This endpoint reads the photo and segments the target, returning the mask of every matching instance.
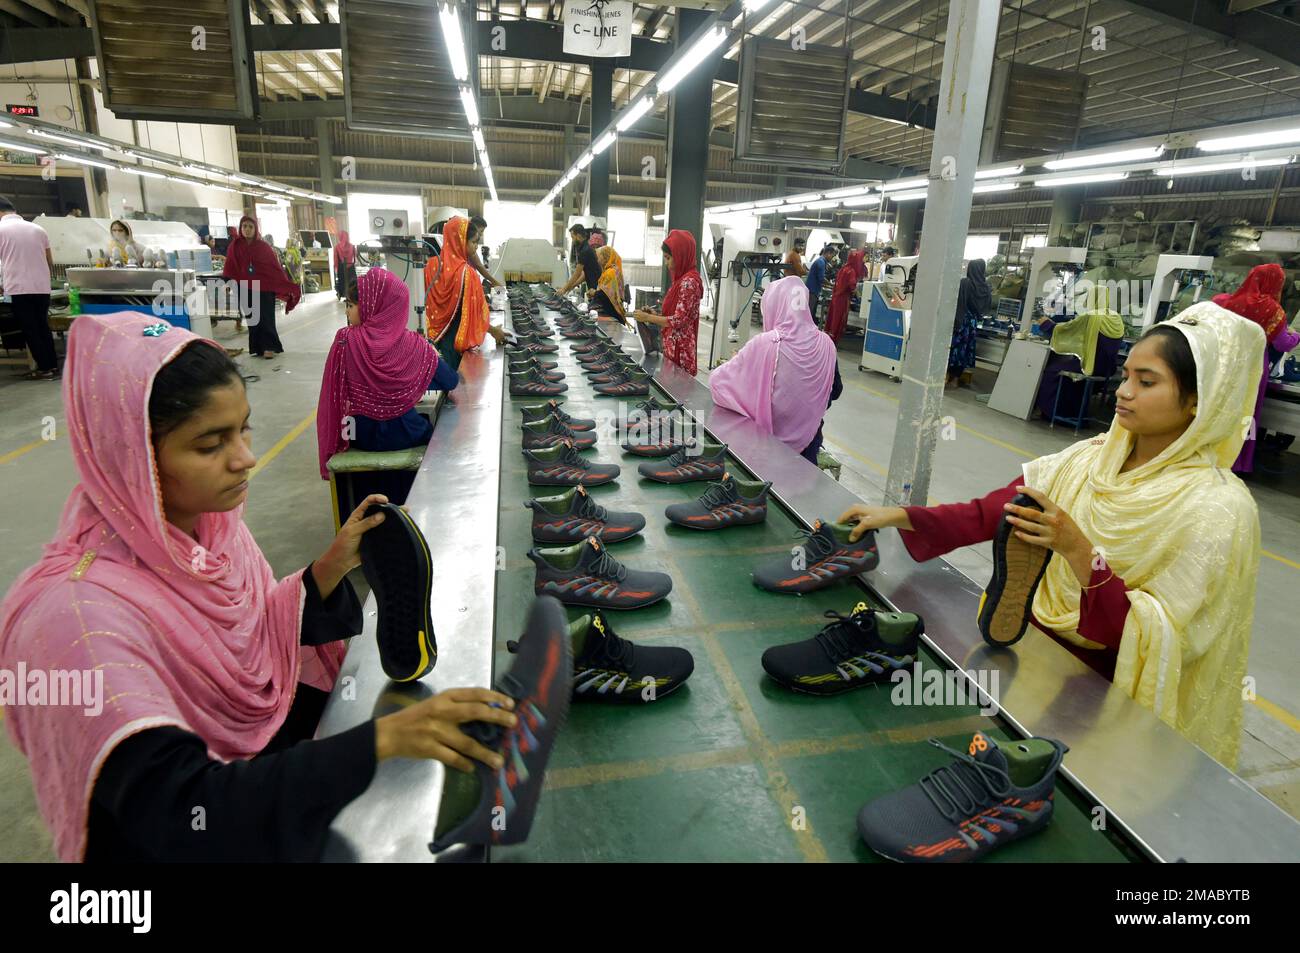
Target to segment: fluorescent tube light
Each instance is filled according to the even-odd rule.
[[[453,74],[458,82],[468,82],[469,72],[464,41],[461,31],[460,20],[455,8],[452,4],[446,4],[441,7],[439,15],[444,40]]]
[[[928,184],[928,179],[924,178],[914,178],[910,179],[898,180],[884,183],[879,187],[882,192],[891,192],[903,190],[913,190],[926,187]]]
[[[471,90],[465,86],[460,89],[460,95],[465,113],[471,127],[476,127],[480,125],[478,109],[474,96]]]
[[[595,144],[592,148],[593,153],[597,155],[601,154],[613,144],[617,137],[617,133],[612,129],[603,135]]]
[[[893,192],[889,193],[888,198],[895,202],[902,202],[926,199],[928,189],[917,189],[917,190],[901,192]]]
[[[863,195],[871,191],[874,186],[866,185],[847,187],[825,192],[824,197],[828,199]]]
[[[693,43],[677,61],[659,80],[657,89],[658,94],[662,95],[672,90],[698,65],[724,42],[728,34],[727,28],[719,25],[714,27]]]
[[[1043,163],[1045,168],[1053,170],[1084,168],[1124,162],[1135,162],[1157,158],[1164,152],[1164,145],[1160,145],[1084,155],[1069,156]]]
[[[1004,177],[1002,176],[1018,175],[1024,171],[1024,165],[1016,165],[1014,166],[1006,166],[982,170],[977,170],[974,177],[977,180]]]
[[[117,167],[111,164],[83,157],[74,156],[69,154],[58,154],[56,158],[88,166],[96,167],[106,170],[116,170]]]
[[[651,96],[643,96],[640,100],[622,114],[616,125],[617,132],[623,133],[637,122],[653,107],[655,99]]]
[[[1035,187],[1051,187],[1069,185],[1089,184],[1122,180],[1127,178],[1128,172],[1113,172],[1109,173],[1100,173],[1062,176],[1034,180]]]
[[[981,193],[1000,192],[1014,190],[1019,187],[1019,183],[986,183],[988,184],[976,185],[972,188],[974,193]]]
[[[1270,131],[1201,140],[1196,143],[1197,148],[1204,151],[1225,151],[1237,149],[1248,149],[1262,146],[1283,145],[1300,142],[1300,126]]]
[[[1153,168],[1152,173],[1161,177],[1205,174],[1253,168],[1273,167],[1289,164],[1295,157],[1286,156],[1252,160],[1246,157],[1237,160],[1224,162],[1172,164]]]

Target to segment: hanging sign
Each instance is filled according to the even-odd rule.
[[[634,17],[633,3],[628,0],[566,0],[564,7],[564,37],[563,50],[566,54],[599,57],[623,57],[630,56]]]

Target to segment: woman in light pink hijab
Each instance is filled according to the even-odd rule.
[[[359,537],[384,518],[363,516],[373,497],[362,503],[320,559],[279,581],[241,518],[256,457],[250,452],[248,403],[239,371],[218,345],[152,317],[125,314],[80,316],[71,328],[63,388],[68,437],[80,479],[39,562],[18,579],[0,606],[0,670],[73,674],[82,691],[69,697],[7,701],[4,722],[30,764],[39,805],[63,861],[306,860],[318,858],[332,817],[367,787],[377,760],[392,756],[433,757],[425,726],[382,718],[334,738],[309,741],[346,650],[345,638],[361,630],[361,608],[344,575],[359,564]],[[407,708],[435,723],[428,706],[446,694]],[[195,805],[203,806],[205,823],[196,827]],[[494,711],[479,703],[469,719]]]
[[[821,444],[821,420],[828,403],[838,397],[840,386],[835,347],[829,336],[817,328],[809,311],[807,288],[798,276],[791,276],[770,284],[760,300],[765,332],[750,340],[735,356],[712,372],[709,381],[715,404],[752,418],[760,427],[815,463]]]

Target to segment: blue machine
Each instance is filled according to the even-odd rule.
[[[890,306],[882,293],[882,285],[868,282],[864,289],[864,295],[869,288],[870,295],[865,328],[863,352],[859,367],[863,370],[873,370],[895,379],[899,377],[910,329],[910,307],[897,308]],[[911,305],[909,296],[904,305]]]

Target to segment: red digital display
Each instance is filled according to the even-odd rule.
[[[38,107],[34,105],[7,104],[7,112],[12,115],[37,117],[39,114]]]

